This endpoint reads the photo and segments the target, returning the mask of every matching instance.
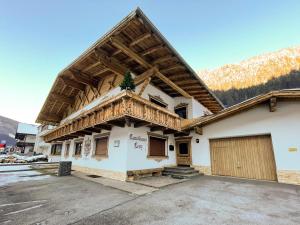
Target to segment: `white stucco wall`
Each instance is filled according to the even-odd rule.
[[[209,139],[214,138],[228,137],[245,136],[263,134],[271,134],[277,170],[300,170],[300,106],[299,102],[277,102],[277,110],[274,112],[270,112],[267,104],[265,104],[220,121],[203,127],[203,135],[191,134],[193,136],[192,143],[192,157],[193,165],[210,166],[210,158]],[[287,150],[291,147],[295,147],[299,150],[296,152],[290,152]],[[196,143],[196,138],[199,138],[199,143]]]
[[[70,142],[69,157],[65,157],[66,144],[63,145],[63,150],[61,155],[61,159],[64,160],[72,161],[72,165],[91,168],[94,169],[98,169],[114,171],[121,172],[126,172],[126,164],[128,144],[128,133],[127,128],[113,127],[110,132],[108,148],[108,158],[95,159],[92,155],[95,148],[94,134],[92,135],[87,135],[84,137],[81,157],[77,158],[73,156],[75,149],[75,142],[79,139],[74,139]],[[84,141],[88,139],[92,140],[91,141],[91,148],[89,154],[85,156],[85,150]],[[114,141],[119,139],[120,143],[119,147],[114,147]],[[101,133],[106,133],[110,131],[104,131]]]
[[[130,136],[131,134],[135,137],[137,137],[147,140],[145,141],[135,140],[129,139],[129,135],[128,137],[129,141],[127,157],[127,170],[139,170],[144,169],[161,168],[168,165],[176,165],[176,158],[175,151],[169,151],[169,145],[173,145],[175,144],[173,135],[168,135],[168,140],[166,146],[166,152],[168,156],[167,158],[158,158],[160,157],[152,158],[148,158],[148,145],[149,141],[148,136],[148,132],[150,132],[150,129],[146,127],[134,128],[132,127],[128,129]],[[161,135],[162,135],[162,132],[154,132]]]

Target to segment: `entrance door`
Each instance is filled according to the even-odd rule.
[[[191,150],[190,152],[191,146],[191,139],[184,139],[180,140],[176,140],[176,149],[177,161],[177,165],[182,165],[187,166],[191,165]]]
[[[212,174],[217,175],[238,177],[254,179],[267,180],[277,180],[276,172],[276,168],[272,145],[272,141],[270,135],[265,135],[263,136],[239,137],[230,138],[226,138],[216,139],[210,140],[211,157],[212,169]]]

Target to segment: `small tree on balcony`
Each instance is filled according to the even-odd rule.
[[[135,90],[135,86],[134,81],[130,72],[128,71],[127,71],[121,84],[120,85],[121,90],[130,90],[134,91]]]

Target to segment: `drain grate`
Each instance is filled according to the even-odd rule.
[[[87,177],[96,178],[98,178],[102,176],[94,175],[87,175]]]

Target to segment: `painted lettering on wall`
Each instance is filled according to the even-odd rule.
[[[140,143],[143,142],[147,142],[147,139],[140,136],[135,136],[132,134],[130,134],[129,137],[130,140],[134,140],[134,148],[139,150],[143,150],[144,148],[144,143]]]
[[[146,142],[148,140],[145,138],[140,137],[142,136],[135,136],[132,134],[130,134],[129,139],[133,140],[138,141]]]

